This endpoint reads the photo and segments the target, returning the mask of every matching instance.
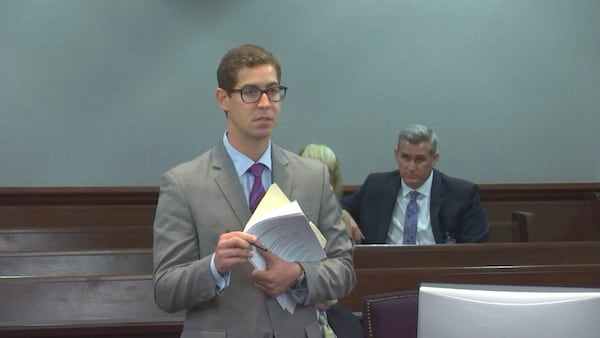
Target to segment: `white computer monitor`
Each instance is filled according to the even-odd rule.
[[[535,337],[554,338],[581,338],[600,337],[600,288],[582,288],[464,284],[438,283],[422,283],[419,289],[418,304],[418,338],[451,338],[455,337],[466,338],[531,338]]]

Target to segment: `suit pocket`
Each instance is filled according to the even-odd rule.
[[[185,329],[182,333],[180,337],[183,338],[226,338],[226,331],[224,330],[205,330],[189,329]]]
[[[311,322],[311,324],[306,327],[305,328],[305,333],[307,338],[322,338],[322,333],[321,328],[318,322],[314,321],[315,322]]]

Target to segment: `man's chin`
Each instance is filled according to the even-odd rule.
[[[264,132],[268,132],[269,134],[273,132],[276,126],[276,124],[274,121],[270,120],[268,121],[262,121],[262,122],[257,124],[255,127],[259,132],[264,131]]]
[[[416,189],[422,185],[422,181],[421,181],[417,178],[404,178],[404,183],[408,186],[413,189]]]
[[[269,138],[271,135],[273,131],[273,128],[261,128],[254,133],[255,138],[260,139]]]

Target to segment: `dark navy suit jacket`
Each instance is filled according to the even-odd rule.
[[[431,226],[436,243],[452,243],[485,242],[489,240],[489,225],[480,200],[478,187],[474,184],[465,180],[450,177],[435,169],[434,170],[431,190],[430,211]],[[385,244],[398,194],[401,188],[401,179],[399,172],[395,171],[370,174],[356,192],[341,199],[342,208],[348,211],[357,222],[365,238],[362,244]]]

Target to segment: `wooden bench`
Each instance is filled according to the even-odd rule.
[[[133,226],[107,225],[105,226],[77,226],[49,228],[44,227],[36,228],[0,228],[0,252],[13,251],[55,251],[78,250],[122,249],[133,248],[152,248],[153,240],[152,225]]]
[[[0,289],[4,296],[0,306],[0,337],[64,337],[129,338],[138,337],[174,338],[180,336],[183,323],[183,312],[172,314],[165,313],[154,304],[152,277],[152,249],[128,249],[118,250],[43,252],[10,252],[0,253]]]
[[[111,226],[125,225],[130,226],[152,225],[158,197],[158,187],[6,187],[0,188],[0,228],[22,228],[43,227],[48,228]],[[561,241],[600,240],[600,182],[585,183],[521,184],[479,184],[482,203],[490,222],[511,222],[513,211],[522,210],[535,214],[535,223],[528,227],[528,240],[533,242],[542,241]],[[343,188],[346,195],[359,187],[355,185],[348,185]]]
[[[50,337],[57,338],[179,338],[182,331],[183,323],[179,321],[133,322],[102,322],[104,323],[92,322],[87,323],[83,322],[62,321],[51,325],[23,325],[19,324],[3,326],[0,326],[0,336],[8,338],[25,338],[46,338]]]
[[[50,337],[57,338],[179,338],[181,334],[183,323],[179,321],[135,322],[102,322],[104,323],[92,322],[86,323],[82,322],[74,323],[70,321],[58,322],[52,325],[18,325],[0,326],[0,336],[8,338],[18,337],[37,338],[46,338]]]
[[[138,201],[128,201],[132,204],[114,205],[89,205],[83,204],[63,205],[59,204],[53,205],[12,205],[4,206],[0,205],[0,228],[6,227],[9,228],[48,228],[57,227],[88,226],[92,227],[101,226],[125,226],[150,225],[153,223],[156,204],[143,206],[137,205]]]
[[[0,278],[0,292],[3,296],[0,305],[0,336],[5,337],[143,337],[180,337],[184,312],[170,314],[162,311],[154,304],[152,275],[141,276],[76,277]]]
[[[87,226],[12,228],[0,228],[0,252],[10,252],[88,250],[109,250],[135,248],[140,249],[151,249],[153,238],[152,225],[130,226],[119,225],[113,226]],[[490,222],[491,242],[508,242],[527,241],[529,224],[533,221],[533,214],[524,212],[514,212],[512,221],[506,222],[502,221]]]
[[[490,220],[502,220],[514,210],[525,210],[535,214],[535,222],[528,229],[529,241],[575,241],[600,240],[600,212],[598,208],[600,192],[600,183],[583,184],[498,184],[480,185],[481,199],[487,215]]]
[[[537,243],[497,243],[418,246],[360,246],[356,248],[354,261],[358,280],[357,287],[347,296],[339,302],[354,311],[360,311],[360,300],[363,295],[382,292],[416,289],[421,282],[458,282],[502,284],[583,286],[600,286],[600,241],[589,242]],[[45,277],[0,277],[0,294],[4,295],[0,307],[0,336],[7,337],[43,335],[39,332],[52,332],[58,336],[93,336],[94,331],[123,338],[124,332],[143,335],[147,332],[165,332],[175,336],[180,329],[182,314],[167,314],[159,310],[154,303],[152,277],[150,273],[144,275]],[[150,259],[151,251],[139,252]]]
[[[78,251],[24,252],[8,252],[0,253],[0,277],[13,277],[66,276],[123,275],[136,275],[151,274],[153,270],[152,249],[120,249],[122,250]]]
[[[600,183],[584,184],[480,185],[482,200],[491,223],[508,222],[507,228],[514,227],[515,221],[510,218],[514,210],[525,210],[535,213],[535,226],[528,226],[528,238],[534,243],[498,243],[400,247],[358,246],[354,257],[358,281],[356,288],[340,302],[354,311],[360,311],[360,297],[372,293],[414,289],[422,282],[462,282],[504,284],[584,286],[600,286],[600,242],[535,242],[557,240],[574,241],[591,239],[600,241],[598,195]],[[101,263],[116,259],[117,273],[128,272],[136,274],[150,266],[129,267],[142,261],[151,262],[150,251],[141,252],[136,258],[110,258],[84,254],[49,253],[49,258],[29,252],[20,257],[32,270],[7,266],[6,274],[0,278],[0,294],[6,295],[0,305],[0,336],[5,337],[178,337],[181,330],[182,314],[167,315],[154,305],[151,271],[139,275],[111,275],[116,271],[104,270]],[[65,188],[0,188],[0,251],[17,251],[113,249],[149,249],[152,245],[152,225],[158,194],[158,187],[99,187]],[[35,277],[36,265],[45,263],[55,266],[40,272],[57,276],[71,272],[82,276]],[[86,263],[97,262],[100,266],[85,268]],[[34,245],[28,245],[35,236]]]
[[[529,239],[529,228],[534,226],[533,225],[534,214],[529,212],[519,211],[514,211],[512,214],[512,221],[489,221],[490,229],[490,242],[527,242]]]

